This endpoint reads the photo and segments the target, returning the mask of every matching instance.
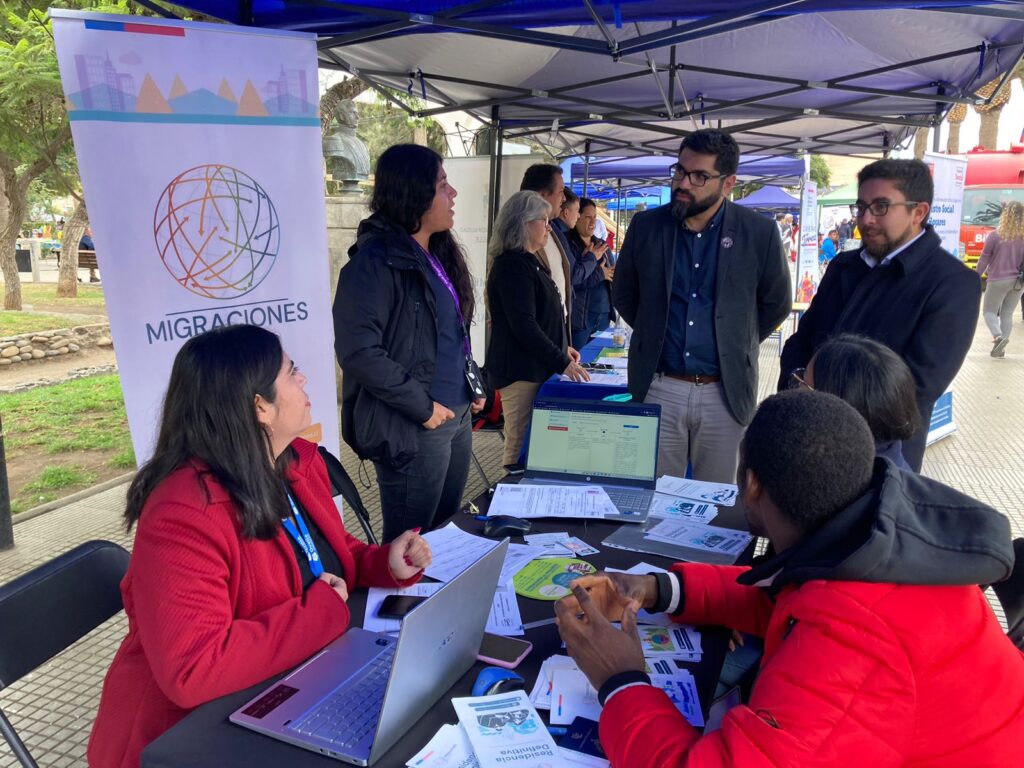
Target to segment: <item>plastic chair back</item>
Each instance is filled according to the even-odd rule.
[[[339,459],[332,454],[323,446],[319,446],[318,450],[326,465],[328,474],[332,489],[332,493],[336,495],[340,494],[352,510],[356,517],[369,543],[374,544],[379,543],[371,528],[369,512],[365,507],[355,484],[344,468]]]

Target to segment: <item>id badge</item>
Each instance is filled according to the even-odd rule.
[[[486,391],[484,387],[480,371],[476,363],[471,358],[466,359],[465,375],[466,381],[473,395],[474,400],[486,399]]]

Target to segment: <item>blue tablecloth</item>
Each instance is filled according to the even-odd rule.
[[[611,395],[619,395],[627,393],[627,386],[621,385],[586,384],[560,380],[560,375],[555,375],[542,385],[537,395],[538,399],[555,398],[560,398],[584,400],[601,400]],[[602,349],[615,346],[610,338],[594,338],[580,350],[581,361],[587,363],[594,362]]]

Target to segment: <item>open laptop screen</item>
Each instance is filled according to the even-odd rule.
[[[528,473],[551,473],[655,482],[660,410],[658,405],[575,402],[571,401],[539,401],[534,405],[527,461]]]

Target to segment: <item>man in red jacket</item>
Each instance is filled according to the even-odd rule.
[[[898,470],[885,459],[875,460],[871,433],[857,412],[836,397],[812,391],[792,391],[769,398],[759,409],[741,444],[740,490],[751,530],[770,539],[776,554],[751,568],[677,563],[668,574],[641,576],[601,574],[574,582],[574,595],[556,605],[557,621],[568,651],[597,690],[604,707],[600,720],[600,739],[614,767],[817,766],[948,768],[1024,765],[1024,656],[1003,633],[979,586],[1007,578],[1014,564],[1009,525],[999,512],[934,481]],[[687,623],[720,625],[765,637],[765,652],[749,704],[730,709],[719,731],[701,736],[646,677],[635,613],[641,605]],[[622,631],[609,622],[621,618]]]

